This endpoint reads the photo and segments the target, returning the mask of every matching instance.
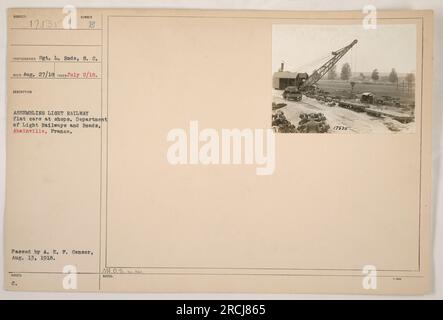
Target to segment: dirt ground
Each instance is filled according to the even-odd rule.
[[[281,95],[282,91],[273,90],[273,102],[278,103],[287,103],[285,107],[278,109],[283,112],[286,117],[291,123],[297,127],[300,120],[300,113],[323,113],[325,116],[330,127],[328,133],[384,133],[411,132],[415,132],[415,122],[404,124],[387,117],[383,118],[375,117],[369,115],[363,112],[357,112],[336,106],[332,107],[323,102],[320,102],[314,99],[303,96],[302,101],[298,102],[284,100]]]

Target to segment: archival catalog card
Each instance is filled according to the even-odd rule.
[[[190,292],[423,294],[430,291],[431,275],[430,219],[433,16],[432,11],[344,12],[224,11],[121,9],[84,9],[69,7],[57,9],[10,9],[8,13],[7,174],[5,281],[8,290],[71,291]]]

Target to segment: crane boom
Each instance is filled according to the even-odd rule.
[[[312,86],[320,80],[338,61],[358,42],[358,40],[355,40],[348,45],[336,51],[332,52],[333,57],[330,59],[324,64],[319,68],[312,73],[304,83],[300,86],[299,90],[304,90]]]

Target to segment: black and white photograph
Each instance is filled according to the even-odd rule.
[[[272,127],[279,133],[415,133],[415,93],[417,57],[417,37],[415,24],[403,24],[377,25],[375,29],[364,28],[362,24],[346,25],[282,25],[278,24],[273,26],[272,41]]]

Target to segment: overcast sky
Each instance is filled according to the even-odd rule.
[[[371,72],[376,68],[381,72],[389,72],[394,67],[398,73],[416,72],[416,24],[379,25],[376,30],[366,30],[360,25],[273,25],[273,44],[273,72],[278,71],[281,62],[285,61],[285,70],[310,73],[316,68],[320,67],[327,59],[320,60],[327,56],[332,57],[330,53],[351,43],[355,38],[359,42],[338,62],[338,72],[344,62],[350,63],[353,72]]]

